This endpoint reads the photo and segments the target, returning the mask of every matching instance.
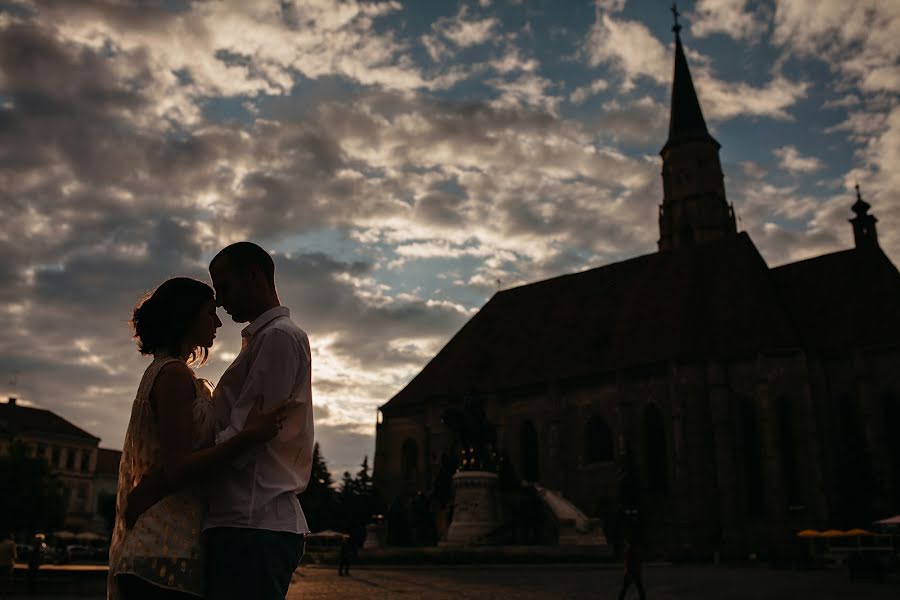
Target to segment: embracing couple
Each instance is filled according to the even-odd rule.
[[[240,242],[224,248],[208,266],[213,286],[188,278],[173,278],[163,283],[135,308],[132,322],[140,353],[154,357],[142,378],[133,405],[119,470],[115,525],[110,548],[108,599],[283,599],[303,553],[307,524],[296,495],[305,489],[310,478],[314,430],[311,393],[311,357],[307,335],[291,321],[288,308],[281,305],[275,288],[273,260],[265,250],[249,242]],[[241,350],[215,388],[195,375],[191,366],[204,364],[221,322],[215,312],[220,305],[236,323],[244,323]]]

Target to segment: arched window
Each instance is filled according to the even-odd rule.
[[[409,438],[404,441],[402,448],[402,472],[405,479],[412,480],[417,477],[418,467],[418,449],[416,440]]]
[[[761,440],[756,410],[750,398],[742,398],[740,402],[740,429],[742,449],[742,461],[744,473],[745,491],[748,513],[753,516],[761,516],[765,514],[764,488],[762,463]]]
[[[795,441],[793,431],[793,421],[792,406],[788,399],[782,396],[776,400],[776,423],[779,455],[781,461],[783,482],[787,501],[789,506],[802,504],[801,483],[801,475],[798,468],[796,456]]]
[[[584,460],[585,464],[589,464],[607,461],[612,461],[614,458],[614,449],[612,435],[605,419],[599,416],[592,416],[585,425],[584,430]]]
[[[681,244],[686,245],[693,244],[694,240],[694,233],[693,228],[688,224],[686,223],[681,225],[680,232],[680,240]]]
[[[646,462],[648,487],[651,491],[659,493],[668,492],[668,469],[667,448],[664,423],[661,413],[655,405],[651,404],[647,406],[644,412],[644,429],[643,433],[644,443],[644,454]]]
[[[539,467],[538,436],[537,432],[532,422],[527,420],[522,423],[520,430],[520,453],[522,464],[522,475],[524,480],[535,482],[539,480]]]

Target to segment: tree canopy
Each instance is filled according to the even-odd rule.
[[[42,458],[32,456],[29,448],[25,443],[16,442],[11,445],[8,455],[0,456],[0,489],[5,490],[0,496],[0,530],[4,531],[30,533],[55,529],[62,526],[65,512],[62,484],[53,472],[47,461]]]

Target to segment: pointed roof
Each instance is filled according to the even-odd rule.
[[[676,45],[670,115],[669,136],[663,150],[680,143],[687,141],[710,141],[720,147],[717,141],[709,134],[692,79],[680,37],[681,26],[676,23],[674,27]]]
[[[857,200],[851,208],[852,211],[859,217],[867,216],[868,211],[871,207],[871,205],[862,199],[859,185],[857,183],[855,186]]]
[[[99,438],[85,431],[58,415],[48,410],[35,408],[12,403],[0,403],[0,432],[7,432],[15,435],[55,435],[78,439],[88,442],[99,442]]]
[[[389,413],[415,406],[432,396],[459,398],[473,390],[488,392],[517,389],[550,381],[566,381],[674,360],[696,360],[708,357],[754,356],[763,348],[796,347],[799,343],[777,301],[767,266],[745,231],[736,236],[668,252],[651,254],[498,292],[446,345],[407,386],[381,408]]]

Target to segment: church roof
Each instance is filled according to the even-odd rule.
[[[15,436],[25,434],[38,435],[53,434],[90,441],[98,442],[99,438],[81,429],[60,416],[50,411],[11,403],[0,403],[0,430],[7,432]]]
[[[878,246],[851,249],[824,255],[771,269],[784,304],[807,349],[820,351],[847,351],[853,347],[875,346],[900,342],[900,273]]]
[[[382,408],[389,409],[417,403],[429,396],[459,396],[473,391],[494,391],[550,381],[557,381],[671,360],[753,354],[763,348],[796,347],[798,343],[787,318],[782,311],[767,266],[746,232],[728,238],[668,252],[650,254],[601,267],[498,292],[447,344],[412,381]]]
[[[709,141],[720,147],[719,143],[709,134],[695,89],[679,34],[676,29],[676,48],[670,110],[670,122],[668,139],[662,151],[672,146],[687,141]]]

